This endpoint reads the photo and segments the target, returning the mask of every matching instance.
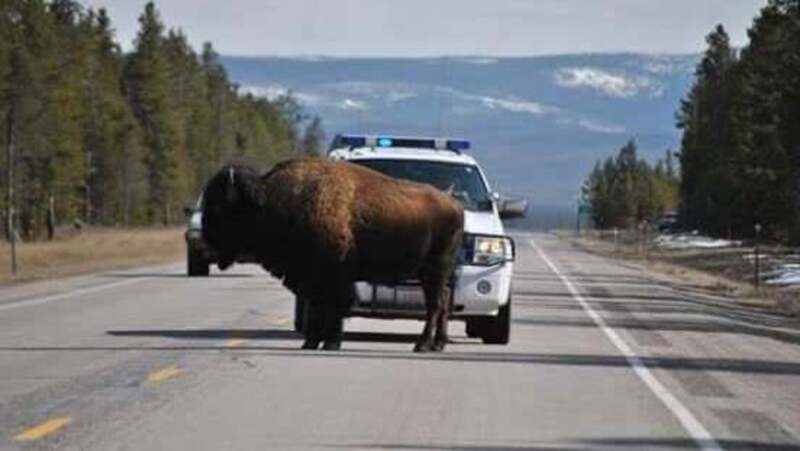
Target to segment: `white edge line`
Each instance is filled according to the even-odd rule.
[[[679,421],[701,450],[708,451],[722,451],[723,449],[710,433],[681,401],[667,389],[664,385],[660,383],[640,357],[636,355],[628,344],[613,329],[609,328],[603,318],[590,306],[568,278],[563,274],[531,238],[529,243],[547,265],[559,278],[567,288],[573,297],[581,306],[621,353],[635,373],[653,393],[671,412]]]
[[[133,278],[105,284],[88,287],[36,298],[27,298],[0,304],[0,311],[4,311],[18,308],[35,306],[66,298],[93,293],[131,284],[140,282],[151,279],[152,277],[135,277]]]

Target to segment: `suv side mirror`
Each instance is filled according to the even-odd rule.
[[[498,210],[501,219],[509,219],[522,218],[526,216],[528,201],[522,198],[505,198],[500,201]]]
[[[194,209],[190,207],[186,206],[183,208],[183,212],[186,217],[189,218],[193,215],[194,211]]]

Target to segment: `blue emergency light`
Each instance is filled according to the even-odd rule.
[[[470,142],[466,140],[441,138],[403,137],[379,136],[353,135],[341,135],[336,135],[331,145],[331,150],[342,148],[374,147],[383,148],[420,148],[440,150],[448,150],[457,153],[470,148]]]

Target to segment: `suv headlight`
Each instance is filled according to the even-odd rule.
[[[514,244],[510,237],[473,235],[467,238],[472,241],[471,247],[469,242],[466,243],[471,254],[467,260],[472,265],[491,266],[500,264],[514,260]]]

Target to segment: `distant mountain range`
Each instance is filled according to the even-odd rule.
[[[480,160],[497,191],[530,197],[535,205],[572,205],[584,178],[598,159],[611,155],[630,138],[636,138],[642,155],[651,160],[662,156],[666,148],[676,149],[680,141],[673,114],[690,87],[698,55],[597,54],[509,58],[464,57],[403,59],[383,58],[352,59],[328,58],[223,57],[223,61],[233,79],[246,91],[273,97],[291,91],[310,112],[322,116],[329,138],[338,132],[388,133],[466,137],[474,144],[470,153]]]

